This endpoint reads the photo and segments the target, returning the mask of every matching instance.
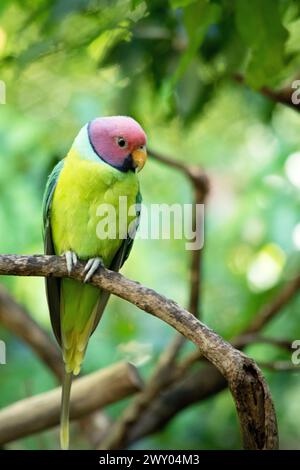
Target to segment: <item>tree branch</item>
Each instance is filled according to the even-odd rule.
[[[293,340],[284,339],[271,337],[263,336],[257,333],[250,333],[241,335],[232,341],[232,344],[238,349],[243,349],[247,346],[255,343],[268,344],[273,346],[278,347],[286,351],[291,352],[291,345]]]
[[[221,373],[226,379],[234,400],[239,418],[244,448],[249,449],[273,449],[278,447],[278,440],[276,418],[272,400],[268,387],[260,371],[255,362],[233,347],[192,315],[173,301],[138,283],[127,279],[119,273],[102,268],[94,275],[90,283],[96,287],[102,288],[132,303],[141,309],[163,320],[197,345],[203,354]],[[85,264],[80,262],[69,275],[64,257],[52,256],[32,256],[0,255],[0,274],[12,275],[69,277],[78,281],[82,281],[84,275],[83,270]]]
[[[16,302],[9,294],[3,286],[0,286],[0,323],[10,331],[23,340],[48,367],[61,382],[63,375],[63,365],[60,353],[54,342],[50,338],[46,332],[34,321],[25,308]]]
[[[198,229],[196,221],[197,213],[197,205],[204,204],[209,192],[209,182],[208,178],[204,172],[199,166],[186,164],[164,155],[149,148],[148,152],[151,157],[164,164],[169,167],[174,168],[182,172],[191,182],[193,190],[193,218],[192,225],[194,233]],[[190,275],[190,290],[188,310],[196,316],[199,317],[199,302],[201,294],[201,267],[202,249],[195,250],[192,250],[191,254]]]
[[[244,333],[245,334],[255,333],[259,331],[276,316],[281,309],[299,292],[300,288],[300,275],[294,279],[286,283],[285,285],[279,292],[272,301],[264,305],[255,316],[252,322],[246,329]]]
[[[188,364],[179,365],[179,378],[177,371],[174,370],[173,378],[175,377],[177,381],[172,383],[158,396],[151,402],[147,410],[140,416],[139,420],[132,428],[126,437],[126,446],[137,440],[147,435],[162,429],[174,416],[187,407],[215,395],[226,388],[227,384],[222,375],[216,368],[209,364],[196,371],[187,371]],[[300,287],[299,276],[285,284],[275,296],[258,311],[250,325],[237,337],[232,340],[234,347],[242,349],[249,344],[249,337],[257,337],[257,332],[265,326],[299,293]],[[201,357],[201,351],[197,350],[182,362],[189,361],[191,365]],[[276,339],[269,338],[269,342],[288,349],[290,344],[285,340],[281,342]]]
[[[120,400],[140,390],[142,386],[142,382],[135,367],[127,363],[119,363],[103,370],[90,374],[75,381],[72,388],[70,407],[70,418],[75,419],[80,418],[93,411]],[[19,401],[5,408],[0,411],[0,445],[17,439],[49,428],[59,424],[61,400],[61,388],[59,387],[51,391]]]
[[[274,102],[282,104],[291,108],[298,112],[300,111],[300,104],[294,103],[292,100],[292,95],[296,90],[290,85],[280,90],[273,90],[267,87],[263,87],[258,90],[260,94],[264,96]],[[233,79],[238,83],[245,84],[245,80],[242,74],[237,73],[233,75]]]
[[[208,363],[200,369],[192,371],[182,377],[163,390],[150,404],[143,414],[140,415],[139,420],[130,429],[126,437],[126,446],[127,446],[146,436],[162,429],[180,412],[193,404],[206,399],[225,389],[228,385],[224,377],[215,367]]]
[[[293,340],[289,340],[269,337],[263,336],[257,333],[247,334],[242,335],[231,341],[231,343],[234,347],[238,349],[243,350],[246,346],[259,343],[262,344],[267,344],[275,346],[285,350],[286,351],[291,352],[291,345]],[[176,380],[184,375],[189,369],[191,367],[200,360],[204,358],[200,351],[196,349],[187,356],[179,363],[177,367],[173,372],[174,381]]]

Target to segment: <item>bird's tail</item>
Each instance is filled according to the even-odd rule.
[[[70,395],[73,375],[72,372],[65,372],[62,387],[61,413],[60,426],[60,441],[61,449],[66,450],[69,448],[69,417],[70,399]]]
[[[69,410],[71,386],[73,377],[79,374],[81,365],[84,357],[89,338],[93,329],[97,312],[97,307],[99,296],[99,290],[89,285],[82,286],[76,281],[69,279],[63,279],[61,286],[61,302],[60,325],[62,350],[65,367],[65,372],[62,389],[61,413],[60,440],[62,449],[68,449],[69,443]]]

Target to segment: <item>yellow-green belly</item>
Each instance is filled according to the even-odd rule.
[[[128,207],[135,204],[138,187],[137,176],[133,173],[122,173],[106,165],[80,159],[74,151],[67,158],[59,178],[53,199],[51,211],[51,222],[54,245],[57,254],[61,254],[69,250],[75,251],[80,258],[85,259],[97,256],[101,257],[107,267],[122,242],[118,237],[119,197],[127,196]],[[100,239],[97,235],[97,226],[102,218],[97,213],[99,206],[104,203],[112,205],[116,209],[117,223],[117,236],[115,240]],[[128,224],[133,218],[132,216],[128,218]]]

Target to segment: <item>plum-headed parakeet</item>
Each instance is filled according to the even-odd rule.
[[[120,218],[119,205],[119,197],[127,197],[128,208],[141,201],[137,172],[142,169],[146,160],[146,135],[139,124],[131,118],[122,116],[97,118],[90,122],[81,129],[65,159],[58,163],[48,179],[43,204],[45,254],[65,255],[69,272],[76,265],[77,259],[86,260],[86,281],[90,278],[101,264],[117,272],[128,256],[132,246],[133,239],[127,232],[125,237],[118,234],[119,224],[117,220],[115,237],[105,238],[97,236],[97,225],[99,221],[98,209],[101,204],[109,204],[114,207],[116,216]],[[69,279],[46,278],[46,289],[52,327],[57,340],[61,347],[65,366],[65,378],[63,382],[61,413],[61,429],[60,436],[62,448],[68,448],[69,436],[69,405],[72,376],[79,373],[89,338],[98,324],[110,294],[92,286]],[[125,223],[128,228],[134,217],[127,214]]]

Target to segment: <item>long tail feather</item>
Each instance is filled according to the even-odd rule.
[[[67,450],[69,447],[69,417],[70,399],[70,395],[73,375],[72,372],[65,372],[65,374],[62,386],[62,394],[61,409],[60,432],[60,445],[63,450]]]

